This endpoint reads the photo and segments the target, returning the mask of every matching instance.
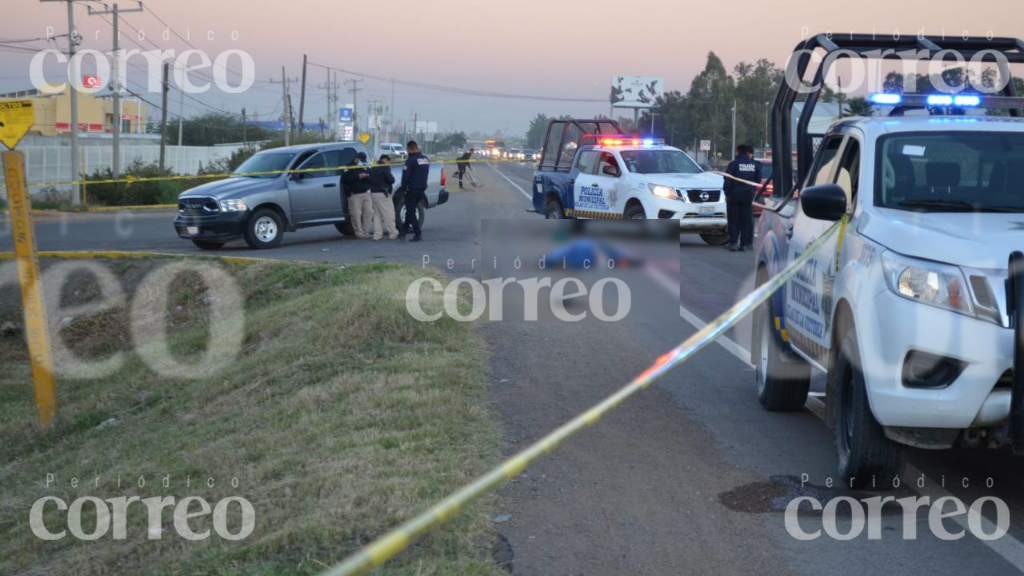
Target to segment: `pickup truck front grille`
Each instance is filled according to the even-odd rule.
[[[198,216],[216,214],[220,212],[219,206],[216,200],[212,198],[187,198],[180,199],[178,205],[179,213],[183,215],[191,215]]]
[[[704,203],[706,202],[711,203],[718,202],[720,197],[721,192],[717,190],[687,190],[686,192],[689,202],[694,203]]]

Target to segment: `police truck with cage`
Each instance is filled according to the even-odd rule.
[[[536,210],[550,219],[678,219],[680,233],[698,233],[706,243],[723,246],[728,240],[725,202],[722,177],[702,170],[691,158],[679,149],[665,145],[663,141],[624,134],[616,122],[604,119],[594,120],[554,120],[550,122],[533,183],[533,203]]]
[[[839,219],[846,223],[755,316],[752,344],[758,398],[767,411],[800,410],[807,400],[812,369],[826,372],[826,422],[833,427],[839,474],[850,487],[889,488],[905,466],[905,445],[927,449],[1012,446],[1017,454],[1024,452],[1024,259],[1024,119],[1018,116],[1024,100],[1014,95],[1012,82],[999,93],[876,94],[871,99],[883,116],[837,120],[824,135],[807,132],[819,92],[808,94],[792,141],[791,121],[798,90],[782,83],[773,106],[773,195],[764,200],[755,246],[758,286],[784,268]],[[870,57],[874,50],[915,51],[921,59],[952,47],[968,60],[977,55],[991,62],[994,52],[1010,63],[1024,63],[1024,41],[1013,39],[946,40],[936,37],[876,39],[869,35],[820,36],[801,42],[791,64],[795,78],[807,78],[811,50],[832,54],[842,50]],[[827,72],[824,65],[812,70],[819,85]],[[789,158],[796,151],[796,170]]]

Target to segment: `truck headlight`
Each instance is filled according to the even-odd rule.
[[[240,199],[231,199],[229,200],[223,200],[219,203],[222,211],[227,212],[239,212],[248,210],[246,203]]]
[[[899,296],[912,300],[971,316],[975,315],[968,293],[963,273],[958,267],[946,264],[903,256],[887,251],[882,256],[883,271],[888,287]]]
[[[671,199],[678,199],[679,197],[675,190],[669,186],[649,184],[649,188],[654,195],[662,198]]]

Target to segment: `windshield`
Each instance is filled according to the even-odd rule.
[[[641,174],[666,174],[670,173],[695,174],[703,172],[699,166],[695,163],[683,152],[676,150],[633,150],[620,153],[630,172]]]
[[[254,155],[240,165],[233,173],[236,176],[240,176],[256,178],[275,178],[279,174],[261,174],[267,172],[275,172],[287,169],[289,162],[294,158],[294,154],[288,153],[260,153]]]
[[[924,212],[1013,212],[1024,211],[1024,196],[1019,185],[1024,178],[1024,134],[988,132],[929,132],[896,134],[885,137],[878,149],[875,201],[878,206],[897,209]]]

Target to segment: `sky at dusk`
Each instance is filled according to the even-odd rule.
[[[664,77],[667,89],[686,91],[693,76],[703,68],[708,50],[717,53],[730,71],[737,62],[766,58],[782,65],[804,30],[914,35],[923,29],[926,34],[1022,36],[1020,0],[935,1],[928,3],[863,0],[847,15],[844,3],[803,0],[692,2],[661,0],[519,0],[512,2],[459,0],[342,2],[335,0],[296,0],[286,3],[263,0],[154,0],[143,3],[152,11],[122,16],[127,24],[142,31],[162,49],[188,49],[175,35],[165,42],[159,17],[212,57],[227,49],[245,50],[254,58],[257,79],[280,79],[283,65],[291,78],[299,77],[304,52],[311,61],[371,75],[483,91],[563,98],[607,99],[612,74]],[[536,113],[589,116],[610,111],[606,103],[562,102],[470,96],[399,85],[395,90],[396,118],[434,120],[444,129],[522,134]],[[4,0],[5,16],[0,22],[0,42],[45,37],[49,25],[59,34],[67,32],[66,4],[33,0]],[[212,106],[238,113],[243,107],[265,119],[280,114],[281,85],[258,82],[247,93],[230,95],[215,89],[195,97]],[[30,52],[0,50],[0,92],[32,88],[28,78]],[[77,26],[84,39],[82,47],[105,51],[111,48],[111,27],[97,16],[88,16],[86,6],[101,4],[81,2],[75,8]],[[324,68],[308,67],[306,118],[313,121],[327,114]],[[390,106],[392,83],[369,79],[360,85],[359,106],[365,109],[367,97],[378,97]],[[185,116],[210,110],[186,99]],[[126,24],[122,48],[140,48],[126,37],[138,35]],[[61,67],[50,59],[45,72],[55,82]],[[143,73],[131,72],[132,80],[144,84]],[[292,97],[298,109],[299,88],[293,85]],[[45,48],[46,40],[21,44]],[[65,49],[62,39],[51,46]],[[240,70],[237,59],[228,66]],[[158,103],[160,94],[148,95]]]

